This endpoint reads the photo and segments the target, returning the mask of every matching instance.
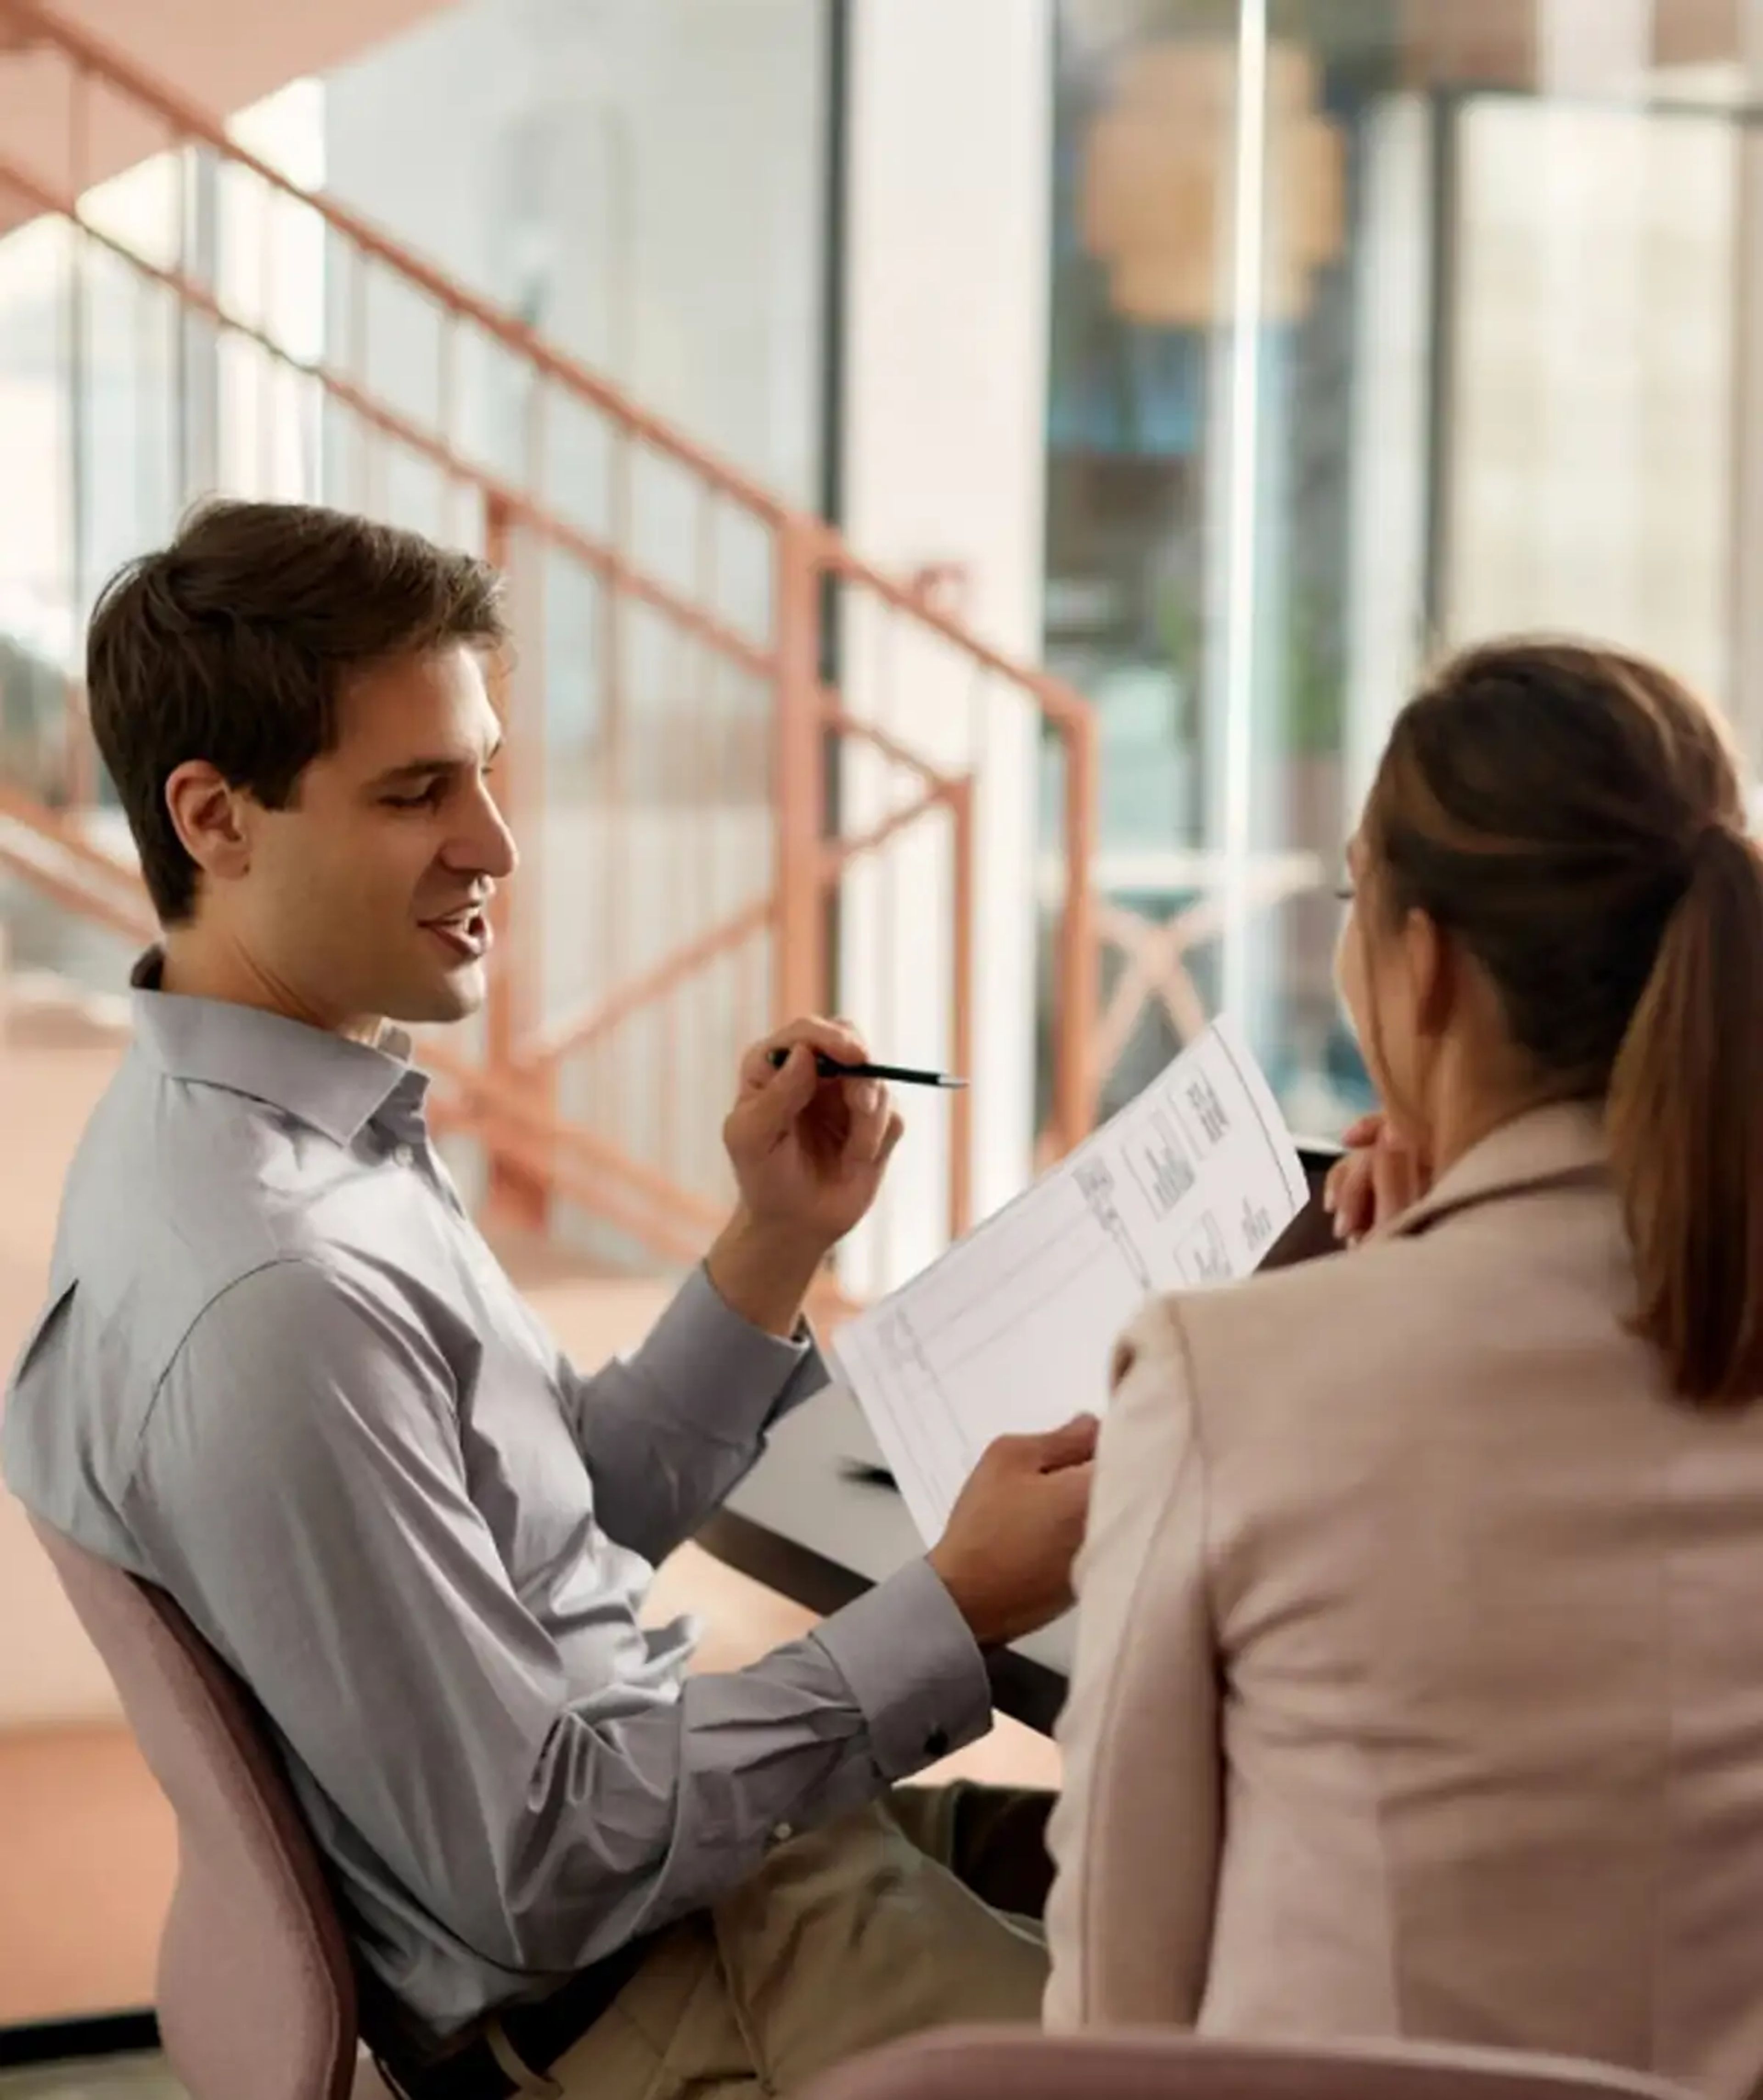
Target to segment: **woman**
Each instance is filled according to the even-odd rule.
[[[1055,1850],[1050,2024],[1172,2022],[1240,2036],[1433,2037],[1583,2054],[1691,2080],[1713,2096],[1749,2094],[1763,2077],[1763,860],[1748,837],[1735,765],[1713,718],[1659,669],[1591,647],[1523,642],[1480,648],[1452,663],[1398,720],[1351,853],[1353,903],[1338,959],[1342,988],[1383,1104],[1392,1162],[1424,1162],[1426,1193],[1345,1256],[1150,1307],[1122,1342],[1079,1580],[1081,1618]]]

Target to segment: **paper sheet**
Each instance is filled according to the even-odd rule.
[[[1267,1082],[1231,1023],[1222,1021],[1175,1060],[1149,1087],[1043,1177],[910,1282],[847,1324],[834,1352],[878,1440],[922,1537],[933,1544],[980,1453],[998,1434],[1045,1432],[1084,1410],[1102,1412],[1113,1343],[1150,1294],[1236,1279],[1250,1273],[1308,1198],[1303,1169]]]

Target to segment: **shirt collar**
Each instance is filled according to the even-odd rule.
[[[1545,1186],[1601,1180],[1608,1177],[1608,1152],[1601,1109],[1595,1104],[1571,1102],[1547,1105],[1520,1115],[1492,1132],[1460,1158],[1421,1199],[1394,1220],[1378,1236],[1408,1237],[1425,1230],[1453,1213],[1487,1202]]]
[[[348,1145],[398,1092],[404,1094],[412,1109],[420,1109],[429,1079],[410,1065],[411,1039],[389,1026],[375,1048],[269,1012],[230,1002],[165,994],[160,988],[164,954],[156,947],[142,956],[131,973],[131,1002],[136,1040],[172,1079],[223,1088],[291,1114],[339,1145]]]

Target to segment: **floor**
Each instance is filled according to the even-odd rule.
[[[186,2100],[185,2093],[157,2058],[118,2058],[77,2064],[67,2064],[0,2074],[0,2100]]]

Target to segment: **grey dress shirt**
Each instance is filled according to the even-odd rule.
[[[754,1463],[769,1423],[825,1379],[813,1349],[751,1328],[694,1273],[639,1350],[588,1377],[571,1368],[518,1297],[462,1207],[424,1123],[425,1078],[407,1060],[251,1009],[158,994],[151,960],[137,976],[134,1041],[84,1136],[65,1193],[46,1308],[15,1369],[0,1436],[7,1481],[28,1507],[93,1551],[164,1587],[254,1691],[281,1743],[300,1802],[333,1872],[363,1965],[421,2035],[436,2039],[731,1890],[791,1831],[853,1809],[989,1725],[988,1679],[970,1632],[929,1566],[917,1561],[800,1640],[738,1674],[689,1677],[690,1625],[644,1631],[637,1616],[655,1563],[690,1533]]]

